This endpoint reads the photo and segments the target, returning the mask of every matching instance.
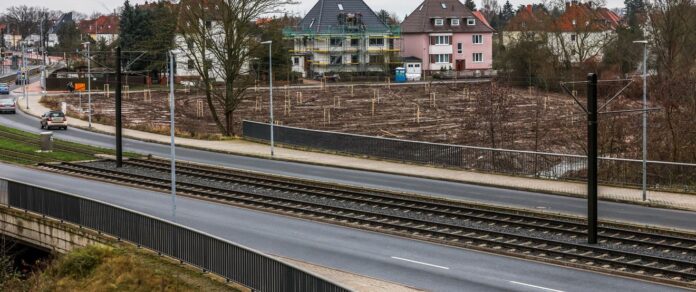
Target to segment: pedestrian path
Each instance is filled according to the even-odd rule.
[[[354,169],[373,171],[451,181],[523,190],[574,196],[584,196],[586,192],[586,185],[582,183],[539,179],[432,167],[322,153],[276,147],[274,159]],[[638,189],[625,188],[608,186],[599,186],[600,199],[686,210],[696,211],[696,195],[683,194],[657,191],[648,191],[648,201],[644,202],[642,198],[642,191]],[[256,157],[270,158],[270,150],[268,145],[239,139],[224,141],[212,141],[187,138],[177,138],[175,143],[179,146]],[[170,144],[170,136],[135,130],[123,129],[124,137],[140,140],[165,144]],[[20,109],[36,117],[49,110],[39,102],[39,95],[31,94],[29,98],[29,110],[26,110],[25,101],[19,102]],[[93,123],[90,130],[110,134],[115,133],[115,127]],[[88,129],[88,123],[82,120],[70,119],[70,126],[84,129]],[[39,92],[37,83],[32,83],[27,91],[35,93]]]

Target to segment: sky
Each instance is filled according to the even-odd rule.
[[[0,13],[9,7],[16,5],[43,6],[53,10],[75,10],[89,15],[95,12],[108,13],[112,11],[123,4],[124,0],[52,0],[48,1],[44,0],[24,0],[20,1],[4,0],[0,0]],[[382,9],[395,13],[402,18],[407,14],[411,13],[423,0],[364,0],[373,10],[378,11]],[[299,14],[301,16],[310,10],[318,0],[296,0],[301,3],[288,8],[289,11]],[[623,7],[623,0],[607,0],[608,8]],[[521,4],[528,4],[532,2],[542,2],[539,0],[534,1],[528,0],[509,0],[515,7]],[[144,3],[146,0],[131,0],[130,3]],[[481,4],[481,0],[476,0],[477,7]],[[501,4],[505,3],[505,0],[498,0]]]

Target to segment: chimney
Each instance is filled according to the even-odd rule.
[[[530,13],[531,13],[533,12],[532,7],[532,6],[533,5],[529,4],[526,6],[526,10]]]
[[[568,10],[571,4],[570,2],[565,2],[565,9]]]

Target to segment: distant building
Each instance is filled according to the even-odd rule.
[[[301,73],[303,77],[309,77],[320,74],[343,73],[352,73],[363,74],[372,72],[389,73],[398,56],[400,35],[398,27],[391,27],[384,23],[366,3],[361,0],[319,0],[296,27],[287,27],[284,31],[284,36],[288,39],[293,41],[293,49],[291,53],[292,71]]]
[[[52,47],[59,45],[58,32],[66,25],[73,22],[72,16],[72,12],[69,12],[62,15],[58,21],[56,21],[54,25],[49,29],[48,33],[48,37],[47,46]]]
[[[528,5],[517,13],[506,26],[503,41],[506,46],[524,37],[533,37],[548,42],[549,47],[563,60],[572,63],[578,63],[590,60],[602,60],[604,47],[616,37],[616,29],[622,25],[621,19],[615,12],[603,7],[594,7],[592,2],[582,3],[576,1],[567,2],[562,15],[554,18],[541,9],[534,9],[533,5]]]
[[[423,60],[423,71],[431,71],[451,70],[458,71],[485,70],[492,69],[492,39],[495,31],[479,12],[473,12],[458,0],[425,0],[409,15],[405,19],[401,25],[401,31],[403,35],[402,51],[401,55],[405,57],[416,57]]]
[[[104,41],[107,45],[111,45],[118,39],[120,30],[120,18],[116,15],[110,15],[106,16],[101,16],[95,19],[81,21],[78,26],[82,33],[90,36],[90,38],[96,42]]]

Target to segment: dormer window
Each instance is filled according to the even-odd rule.
[[[467,25],[471,26],[476,25],[476,23],[475,19],[471,18],[468,18],[467,21]]]
[[[436,26],[443,26],[444,24],[444,19],[443,19],[438,18],[434,20],[435,27]]]
[[[452,18],[454,19],[451,19],[451,26],[459,26],[460,24],[460,19],[456,18]]]
[[[441,7],[444,9],[448,8],[447,7],[445,3],[441,3]]]
[[[341,11],[345,10],[344,9],[342,4],[338,4],[338,9]]]

